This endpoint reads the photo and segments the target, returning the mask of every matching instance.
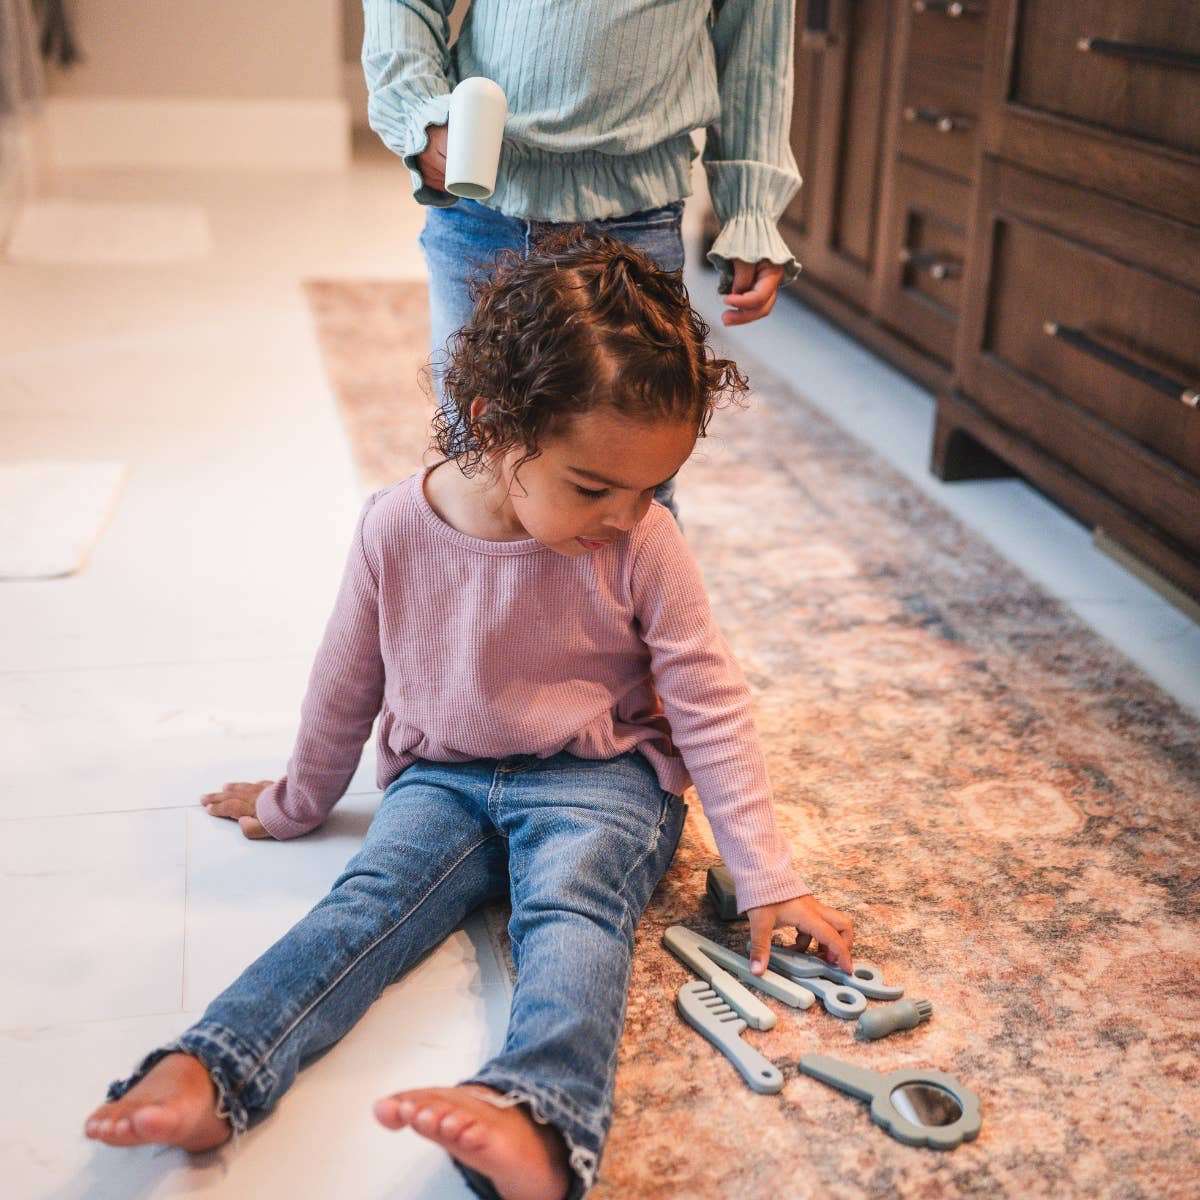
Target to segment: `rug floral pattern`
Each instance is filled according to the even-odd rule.
[[[674,991],[691,976],[659,944],[665,926],[678,922],[737,947],[745,927],[715,922],[703,899],[705,871],[717,856],[696,796],[677,856],[641,923],[617,1079],[614,1123],[594,1195],[600,1200],[916,1197],[1194,1197],[1200,1140],[1200,915],[1200,725],[1115,650],[880,459],[805,402],[798,389],[757,362],[742,362],[755,388],[749,411],[722,411],[677,486],[685,532],[708,581],[714,609],[751,683],[781,824],[816,895],[855,916],[858,955],[935,1008],[931,1022],[875,1043],[856,1043],[851,1023],[778,1005],[776,1028],[744,1035],[785,1072],[782,1094],[758,1096],[674,1013]],[[429,337],[423,283],[320,281],[307,286],[326,362],[366,488],[393,482],[420,466],[432,401],[416,382]],[[926,1065],[954,1074],[982,1097],[981,1136],[948,1154],[901,1146],[871,1123],[865,1105],[797,1073],[799,1056],[824,1052],[879,1071]]]

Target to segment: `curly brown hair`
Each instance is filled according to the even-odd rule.
[[[437,449],[470,477],[487,458],[520,446],[525,452],[516,467],[537,456],[546,438],[563,434],[577,415],[603,404],[640,421],[694,421],[700,438],[723,398],[738,402],[750,385],[733,360],[716,357],[706,341],[710,328],[692,307],[680,271],[662,271],[646,254],[608,235],[573,224],[549,229],[534,241],[526,258],[513,249],[503,250],[467,284],[474,307],[471,321],[448,339],[443,388],[451,413],[438,409],[432,423]],[[476,396],[486,399],[486,410],[475,420],[468,414]]]

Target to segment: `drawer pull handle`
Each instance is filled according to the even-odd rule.
[[[970,119],[959,115],[945,113],[938,110],[919,107],[909,106],[904,109],[903,115],[905,120],[910,123],[921,123],[933,126],[941,133],[949,133],[970,128],[972,123]]]
[[[1112,350],[1091,338],[1081,330],[1048,320],[1043,325],[1044,332],[1078,349],[1082,352],[1109,365],[1157,391],[1180,401],[1187,406],[1194,409],[1200,404],[1200,389],[1186,386],[1174,379]]]
[[[1195,70],[1200,70],[1200,55],[1161,47],[1143,45],[1100,38],[1080,37],[1075,44],[1080,52],[1089,52],[1164,66]]]
[[[951,18],[957,18],[979,15],[982,11],[981,6],[959,0],[913,0],[912,7],[913,12],[919,14],[927,12],[944,15]]]
[[[901,263],[917,270],[925,270],[935,280],[954,279],[961,275],[962,264],[956,260],[943,258],[936,254],[928,252],[915,252],[903,247],[899,255]]]

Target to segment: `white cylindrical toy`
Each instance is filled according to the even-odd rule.
[[[470,77],[461,81],[452,93],[449,108],[445,178],[445,190],[456,196],[479,200],[487,198],[494,192],[507,110],[506,95],[497,83],[484,77]]]

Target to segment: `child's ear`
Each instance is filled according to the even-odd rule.
[[[478,395],[472,400],[468,414],[471,421],[473,422],[478,420],[482,413],[486,411],[487,403],[486,399]]]

